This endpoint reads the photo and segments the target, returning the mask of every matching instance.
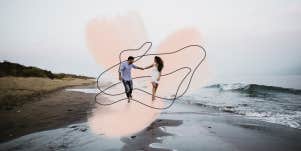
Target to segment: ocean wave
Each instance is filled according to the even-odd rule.
[[[301,111],[295,111],[288,113],[281,113],[265,111],[266,112],[261,111],[257,111],[248,107],[248,105],[242,104],[235,106],[221,106],[211,105],[200,103],[192,103],[192,105],[197,105],[195,106],[203,107],[208,109],[212,109],[232,114],[235,114],[247,117],[247,118],[259,120],[271,123],[283,125],[288,126],[294,128],[301,129],[300,116],[301,118]]]
[[[298,95],[301,95],[301,90],[289,88],[285,88],[281,87],[271,86],[255,84],[247,84],[239,83],[236,83],[232,84],[216,84],[205,87],[206,88],[216,88],[222,91],[234,91],[243,93],[254,94],[255,97],[257,95],[255,94],[273,93],[286,93]]]
[[[200,103],[192,103],[192,105],[197,105],[195,106],[203,107],[208,109],[212,109],[224,112],[233,113],[239,114],[240,113],[235,110],[235,108],[237,107],[228,105],[226,106],[222,106],[212,105]]]

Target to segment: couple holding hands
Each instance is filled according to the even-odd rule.
[[[155,98],[155,94],[158,87],[162,69],[163,69],[164,65],[163,61],[160,57],[156,56],[154,58],[154,63],[148,66],[143,68],[141,67],[139,67],[133,64],[134,60],[134,58],[133,56],[129,56],[127,60],[121,63],[119,70],[119,80],[121,80],[122,81],[125,88],[125,92],[128,99],[128,104],[132,98],[133,82],[132,83],[131,70],[133,68],[142,70],[152,68],[151,80],[152,88],[152,99],[154,102]]]

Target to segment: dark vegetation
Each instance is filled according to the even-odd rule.
[[[82,76],[73,74],[57,73],[53,73],[50,71],[41,69],[36,67],[28,66],[21,65],[17,63],[7,62],[9,61],[2,61],[4,62],[0,62],[0,77],[8,76],[21,77],[43,77],[53,79],[72,78],[89,79],[93,79],[93,77]]]

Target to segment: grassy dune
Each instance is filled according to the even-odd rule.
[[[93,79],[71,78],[54,79],[37,77],[12,77],[8,76],[10,77],[0,77],[0,108],[11,109],[12,107],[17,105],[21,105],[34,99],[34,96],[40,96],[43,94],[62,88],[79,85],[85,85],[94,83],[96,81]]]

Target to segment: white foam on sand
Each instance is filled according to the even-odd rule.
[[[64,90],[69,91],[79,92],[88,93],[93,93],[94,94],[99,93],[99,90],[94,88],[87,89],[89,88],[81,89],[74,89],[68,88]]]
[[[269,112],[264,112],[260,113],[256,112],[247,112],[246,115],[248,118],[261,120],[264,121],[277,124],[284,125],[294,128],[299,128],[300,130],[300,124],[294,119],[301,117],[301,112],[296,110],[294,114],[284,114],[276,113],[272,114]]]

